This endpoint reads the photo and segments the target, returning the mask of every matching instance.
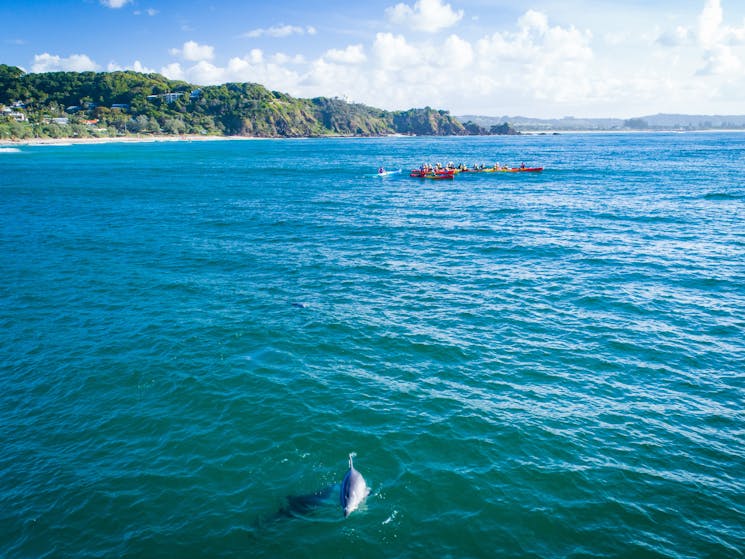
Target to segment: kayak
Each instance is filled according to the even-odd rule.
[[[422,178],[437,180],[454,180],[454,173],[427,173],[420,176]]]
[[[496,172],[509,173],[538,172],[543,171],[544,167],[505,167],[497,168],[492,167],[488,168],[456,169],[450,168],[430,170],[411,169],[409,176],[415,178],[446,179],[453,179],[455,174],[464,173],[470,174],[473,173],[498,173]]]
[[[403,169],[397,169],[399,170],[385,171],[376,173],[376,175],[375,176],[379,177],[383,177],[401,173]]]
[[[446,170],[444,169],[440,169],[432,171],[423,171],[419,169],[412,169],[410,172],[410,177],[419,178],[431,178],[436,177],[453,178],[456,171],[451,169]]]
[[[489,172],[489,170],[485,168],[484,169],[478,168],[468,168],[460,170],[460,172],[465,173],[472,173]]]
[[[520,167],[516,168],[507,168],[493,169],[495,168],[484,169],[483,172],[491,173],[496,172],[508,172],[512,173],[519,172],[541,172],[543,169],[543,167]]]
[[[507,171],[508,172],[541,172],[543,169],[543,167],[521,167],[519,168],[512,168]]]

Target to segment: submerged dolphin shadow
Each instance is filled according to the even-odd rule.
[[[300,518],[307,517],[316,513],[319,509],[334,506],[338,503],[335,498],[339,490],[339,484],[332,484],[313,493],[298,495],[290,495],[285,498],[285,504],[278,511],[275,516],[277,518]]]

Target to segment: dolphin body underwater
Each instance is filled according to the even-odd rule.
[[[349,469],[346,474],[341,485],[333,484],[313,493],[302,495],[291,495],[286,498],[286,504],[277,513],[276,518],[302,518],[312,514],[318,509],[332,505],[331,496],[339,487],[339,501],[342,507],[345,518],[363,502],[370,492],[362,475],[354,468],[352,459],[356,455],[352,452],[349,456]]]
[[[369,494],[370,490],[367,486],[363,476],[353,467],[353,461],[354,453],[350,453],[349,458],[349,469],[345,476],[341,486],[340,497],[340,501],[344,514],[345,518],[359,507],[359,506]]]
[[[329,505],[330,496],[337,485],[330,485],[325,488],[313,493],[301,495],[290,495],[286,497],[286,505],[280,508],[276,517],[301,518],[313,513],[319,508]]]

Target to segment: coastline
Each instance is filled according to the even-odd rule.
[[[678,134],[723,133],[745,133],[745,129],[741,128],[717,129],[714,128],[710,129],[697,129],[693,130],[671,129],[627,130],[618,130],[614,129],[604,130],[600,129],[576,130],[553,129],[545,130],[521,130],[521,135],[557,135],[576,134],[589,135],[612,134]]]
[[[54,146],[100,144],[127,143],[191,142],[230,141],[249,141],[275,139],[307,139],[317,137],[311,136],[284,138],[232,135],[228,136],[188,134],[180,135],[162,135],[135,135],[111,137],[85,138],[66,137],[62,138],[1,139],[0,147],[39,146]],[[572,134],[590,135],[611,134],[649,134],[664,133],[668,134],[695,133],[745,133],[743,129],[708,129],[706,130],[647,130],[643,131],[621,130],[560,130],[522,131],[522,136],[563,135]],[[322,137],[341,138],[350,138],[417,137],[413,135],[390,134],[382,136],[361,136],[331,135]]]
[[[72,145],[122,143],[146,143],[187,141],[185,142],[200,141],[198,142],[211,141],[242,140],[259,140],[264,138],[249,136],[225,136],[203,135],[143,135],[133,136],[106,137],[94,138],[46,138],[14,139],[16,140],[4,139],[0,139],[0,146],[8,147],[53,145]]]
[[[396,138],[406,138],[415,137],[414,135],[392,134],[376,136],[333,135],[319,136],[277,137],[230,135],[221,136],[213,135],[184,134],[180,135],[162,135],[134,135],[111,137],[87,138],[66,137],[60,138],[4,139],[0,139],[0,147],[39,146],[47,145],[51,146],[122,143],[188,142],[231,141],[250,141],[283,139],[290,140],[300,140],[318,138],[383,138],[387,137]]]

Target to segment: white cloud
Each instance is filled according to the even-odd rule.
[[[419,48],[408,43],[406,39],[403,35],[395,35],[391,33],[377,33],[372,48],[377,62],[377,66],[390,73],[409,68],[413,70],[424,65],[426,58],[426,54],[423,49]]]
[[[335,49],[331,49],[326,52],[324,56],[325,59],[331,62],[342,64],[359,64],[365,62],[367,59],[363,47],[360,43],[356,45],[348,45],[344,50]]]
[[[740,27],[734,27],[724,24],[725,20],[724,14],[721,4],[721,0],[705,0],[704,5],[698,17],[697,26],[689,26],[679,25],[673,30],[667,30],[660,32],[656,42],[664,46],[675,47],[691,44],[695,44],[704,49],[715,49],[721,45],[740,45],[745,44],[745,23]]]
[[[100,3],[105,6],[113,9],[117,9],[121,8],[127,4],[131,2],[131,0],[100,0]]]
[[[534,10],[528,10],[524,15],[519,18],[518,23],[521,30],[531,32],[529,31],[534,31],[538,33],[545,33],[549,30],[548,19],[545,14]]]
[[[706,49],[715,45],[721,36],[721,26],[723,19],[723,12],[721,7],[720,0],[707,0],[707,1],[699,17],[699,23],[698,34],[700,42]]]
[[[256,38],[266,36],[277,38],[281,38],[296,34],[301,35],[306,34],[311,35],[315,35],[317,32],[315,28],[311,26],[304,27],[289,25],[279,25],[266,28],[260,28],[254,29],[244,34],[243,37],[250,38]]]
[[[178,63],[169,64],[161,69],[162,74],[171,79],[185,80],[195,84],[206,85],[213,85],[231,82],[253,82],[262,84],[271,89],[276,89],[282,91],[297,91],[298,85],[301,79],[301,75],[294,71],[264,55],[260,49],[253,49],[245,57],[234,57],[229,60],[227,66],[221,67],[204,60],[185,68]]]
[[[264,54],[262,50],[257,48],[255,48],[250,51],[250,53],[242,59],[253,65],[260,64],[264,62]],[[231,60],[237,61],[241,59],[236,57]]]
[[[158,10],[151,8],[149,8],[143,11],[139,10],[135,10],[133,13],[138,16],[144,14],[152,17],[158,14]]]
[[[672,47],[684,45],[690,43],[693,38],[693,34],[689,28],[680,25],[670,32],[670,30],[664,31],[658,36],[656,42],[664,46]]]
[[[590,43],[592,36],[589,31],[581,31],[573,27],[566,28],[558,26],[550,27],[546,15],[530,10],[518,20],[518,29],[514,32],[498,32],[477,41],[480,62],[488,67],[504,68],[506,64],[517,64],[522,71],[539,69],[552,74],[560,74],[567,68],[561,68],[568,63],[587,63],[592,59],[593,55]]]
[[[161,68],[160,73],[170,79],[175,80],[186,80],[186,75],[180,64],[175,62]]]
[[[201,45],[194,41],[188,41],[183,44],[182,49],[174,48],[169,51],[172,56],[179,56],[188,61],[197,61],[212,60],[214,57],[214,47],[207,45]]]
[[[48,53],[36,54],[31,68],[33,72],[37,73],[59,71],[71,71],[78,72],[98,70],[98,66],[91,58],[86,55],[80,54],[73,54],[66,58],[61,57],[57,55],[52,55]]]
[[[369,78],[366,72],[359,72],[359,67],[351,67],[345,64],[336,64],[321,58],[312,63],[307,73],[299,77],[297,88],[305,96],[311,97],[316,96],[333,96],[352,97],[361,90],[369,89]],[[334,90],[329,88],[329,84],[335,84]]]
[[[117,63],[113,61],[107,65],[107,72],[130,70],[137,72],[144,73],[156,73],[156,70],[147,67],[142,64],[139,60],[135,60],[133,64],[129,66],[122,66]]]
[[[471,44],[467,41],[462,39],[456,35],[450,35],[446,40],[443,46],[443,50],[442,54],[439,58],[441,65],[447,68],[455,68],[464,69],[469,67],[474,62],[474,52]]]
[[[444,4],[439,0],[417,0],[413,8],[404,3],[399,3],[386,9],[386,14],[389,20],[394,24],[407,26],[418,31],[436,32],[442,29],[455,25],[462,19],[464,14],[463,10],[454,11],[450,4]]]
[[[626,44],[630,39],[630,33],[623,31],[610,31],[606,32],[602,35],[602,39],[605,44],[613,47],[617,47]]]
[[[197,83],[202,84],[215,84],[224,83],[232,80],[229,79],[224,69],[220,68],[205,60],[201,60],[188,70],[187,75]]]
[[[743,62],[735,53],[731,47],[745,42],[745,25],[741,28],[735,28],[724,24],[724,14],[719,0],[707,0],[698,18],[698,40],[703,52],[704,65],[697,71],[697,75],[726,76],[738,71],[743,67]]]
[[[303,55],[299,54],[292,56],[286,54],[281,52],[276,52],[272,57],[272,62],[282,65],[285,64],[295,64],[295,65],[308,63],[306,59]]]
[[[697,75],[701,76],[705,76],[709,75],[714,76],[720,75],[722,76],[731,75],[740,71],[743,65],[740,59],[734,54],[729,46],[723,45],[717,45],[707,50],[704,54],[704,66],[697,71]]]
[[[131,68],[132,70],[136,72],[147,73],[155,73],[155,69],[149,68],[143,65],[139,60],[135,60]]]

